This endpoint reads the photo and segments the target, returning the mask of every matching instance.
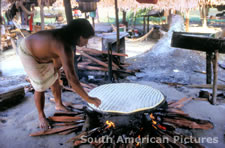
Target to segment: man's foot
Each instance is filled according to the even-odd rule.
[[[45,131],[51,128],[51,127],[47,119],[43,117],[39,117],[39,121],[40,123],[39,124],[40,128],[44,130]]]
[[[70,112],[70,110],[63,105],[56,105],[55,108],[57,111],[61,111]]]

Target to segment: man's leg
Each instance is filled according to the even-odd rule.
[[[35,103],[38,113],[40,125],[40,128],[43,128],[45,130],[51,127],[50,126],[50,125],[47,120],[44,112],[45,99],[44,92],[39,92],[35,91],[34,93],[34,97]]]
[[[57,80],[56,80],[54,84],[51,86],[51,90],[54,97],[56,106],[55,109],[61,111],[70,111],[67,109],[66,108],[63,104],[61,98],[61,87],[59,83],[59,79]]]

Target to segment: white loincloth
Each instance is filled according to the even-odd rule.
[[[24,69],[28,76],[33,87],[36,91],[42,92],[44,91],[54,84],[54,83],[58,78],[58,73],[54,70],[54,66],[53,63],[47,63],[42,64],[38,63],[32,55],[28,48],[27,48],[25,43],[25,39],[23,39],[20,44],[17,55],[18,54],[23,65]]]

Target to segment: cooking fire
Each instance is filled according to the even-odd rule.
[[[100,114],[98,113],[86,113],[91,115],[87,117],[89,122],[88,124],[87,131],[83,131],[77,136],[69,140],[74,142],[74,146],[87,143],[92,145],[95,147],[148,147],[152,146],[157,147],[204,147],[199,144],[204,142],[204,139],[197,138],[192,136],[188,136],[181,133],[179,133],[177,129],[209,129],[214,127],[211,122],[205,120],[201,120],[192,118],[179,109],[185,101],[190,101],[190,98],[184,98],[176,102],[172,102],[166,103],[151,113],[141,113],[126,115],[98,115],[99,119],[93,118],[93,114]],[[98,126],[94,127],[92,122],[97,122],[97,120],[105,120],[105,118],[109,118],[104,122],[100,123]],[[218,139],[211,139],[216,141]]]
[[[102,99],[102,103],[100,107],[96,108],[90,104],[78,111],[76,106],[71,103],[67,103],[66,105],[77,109],[75,113],[56,113],[53,117],[49,117],[53,125],[58,126],[65,126],[51,129],[44,133],[39,132],[37,133],[31,134],[31,136],[37,136],[56,133],[62,134],[67,134],[73,132],[80,133],[76,136],[68,140],[68,142],[73,142],[74,147],[86,144],[99,148],[104,147],[126,147],[130,148],[137,147],[160,147],[164,148],[171,147],[183,147],[181,148],[190,147],[204,147],[200,144],[206,142],[204,141],[209,139],[194,137],[189,130],[193,129],[206,130],[213,128],[213,125],[210,121],[192,118],[181,110],[184,104],[192,100],[192,98],[187,98],[185,97],[177,101],[173,101],[167,102],[161,92],[148,86],[136,84],[120,83],[118,84],[113,84],[103,85],[92,90],[89,94],[95,97],[98,97]],[[219,140],[211,137],[210,141],[215,142]]]

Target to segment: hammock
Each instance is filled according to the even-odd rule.
[[[150,31],[143,36],[138,38],[131,39],[126,37],[125,39],[128,41],[133,41],[134,42],[138,41],[142,41],[146,39],[147,39],[147,37],[151,34],[154,29],[153,26]]]
[[[138,38],[132,39],[126,37],[124,38],[128,41],[135,41],[133,42],[138,41],[142,41],[146,39],[152,32],[154,29],[155,28],[151,28],[151,30],[148,30],[150,31],[143,36]],[[116,27],[112,24],[111,24],[113,31],[117,32],[116,31]]]

